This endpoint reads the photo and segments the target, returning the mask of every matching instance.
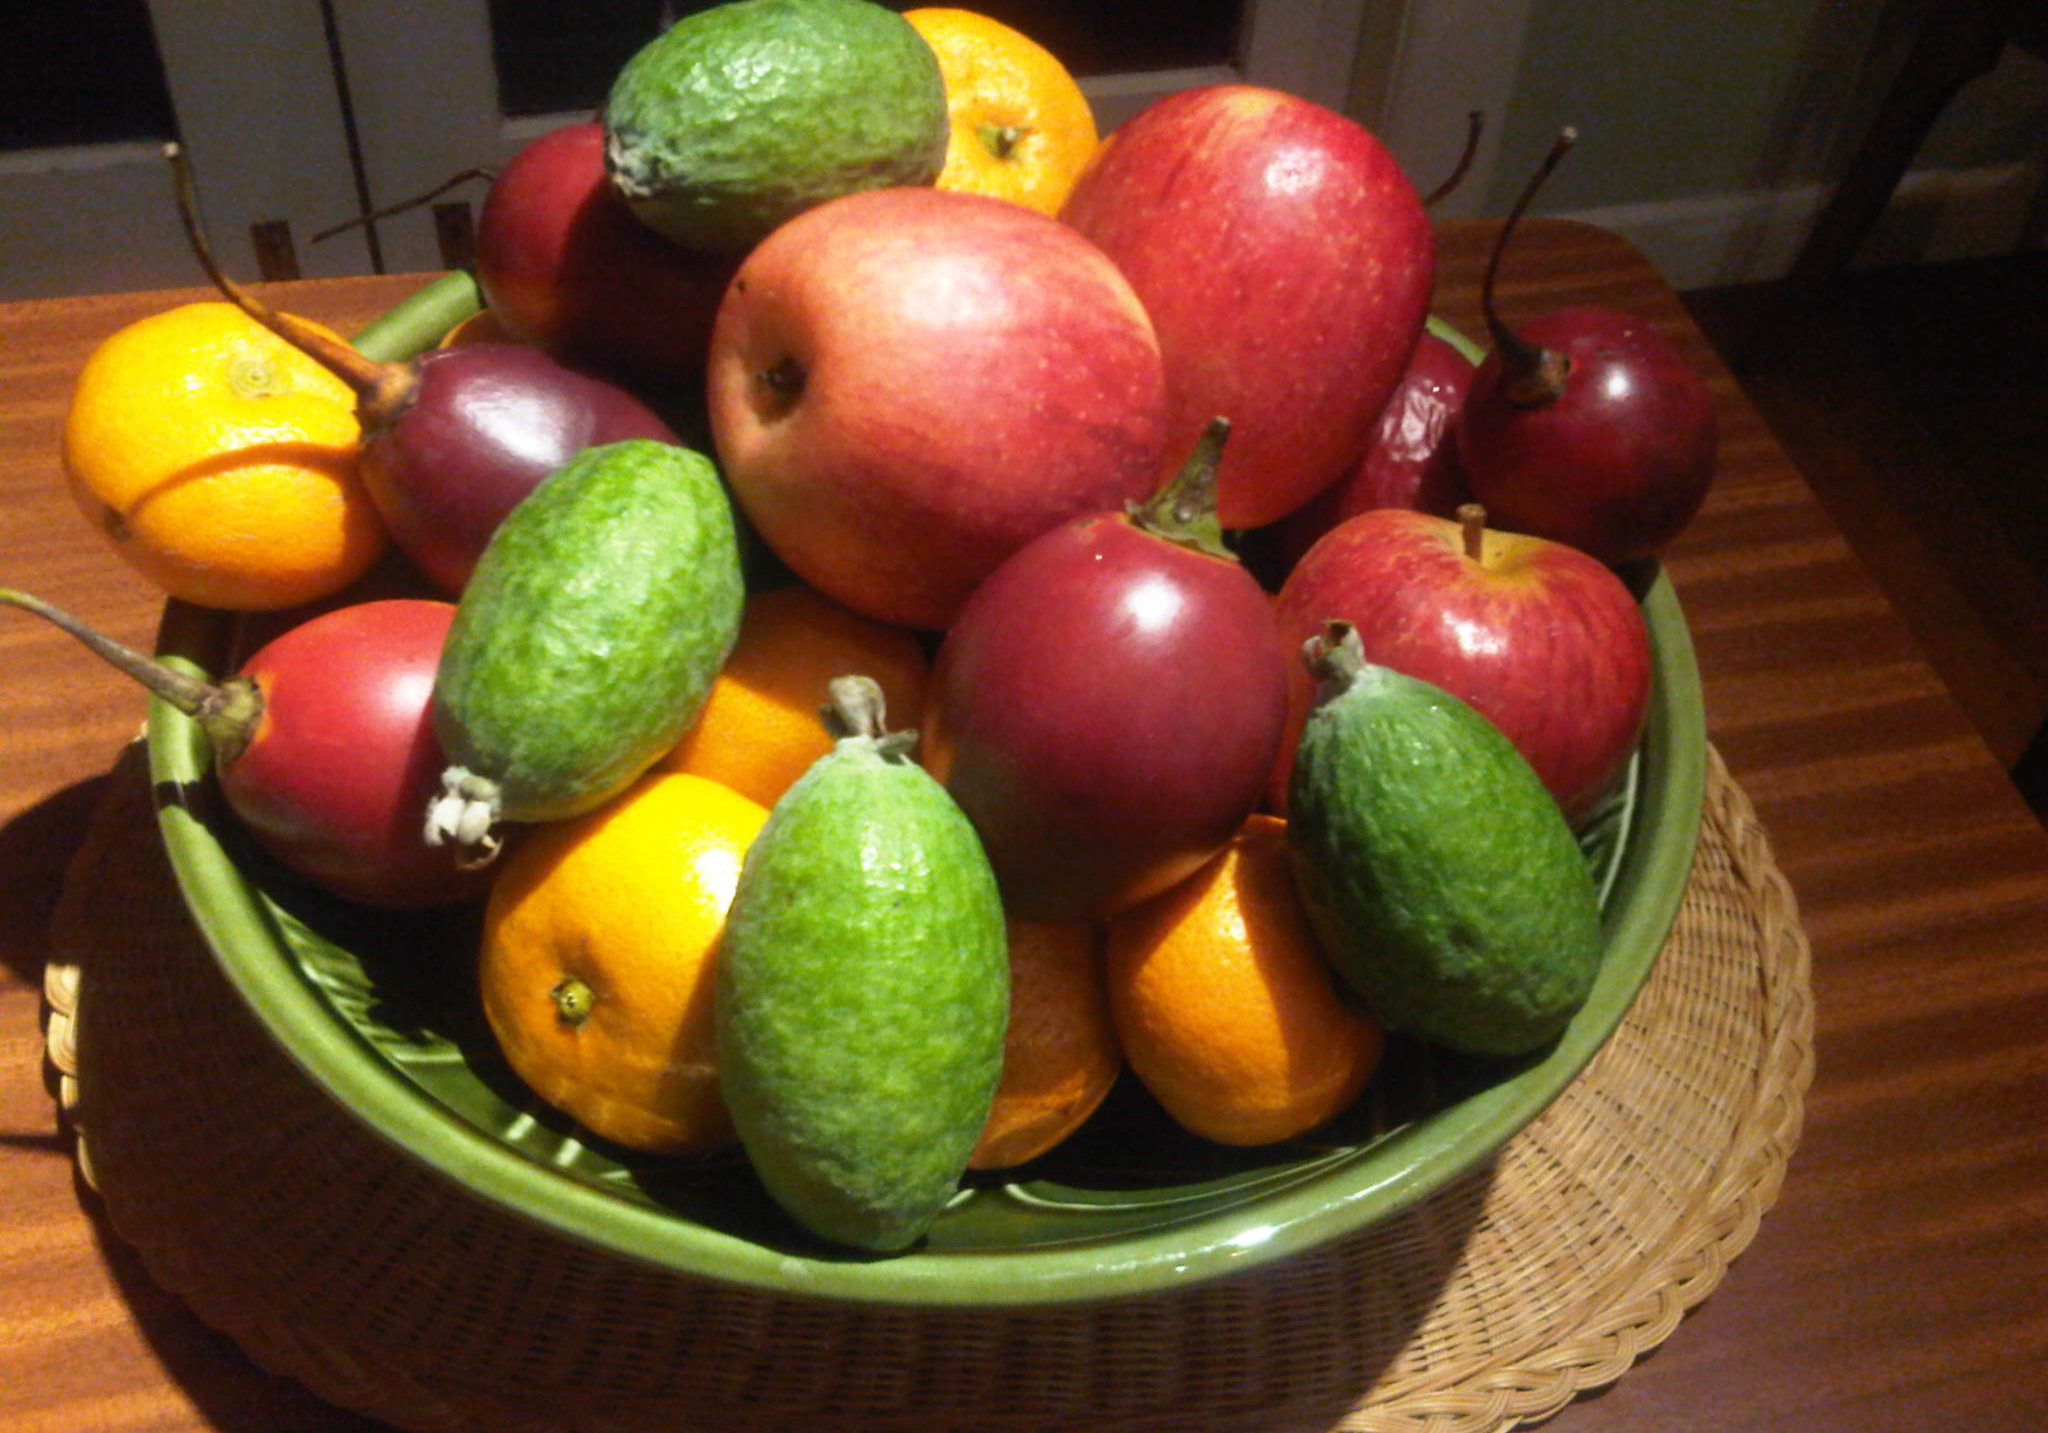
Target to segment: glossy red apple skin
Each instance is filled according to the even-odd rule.
[[[1650,696],[1652,656],[1647,626],[1635,596],[1607,565],[1563,544],[1487,529],[1479,561],[1467,555],[1461,523],[1409,510],[1379,509],[1352,517],[1315,544],[1291,573],[1274,602],[1282,639],[1296,648],[1331,618],[1355,624],[1368,660],[1438,685],[1482,712],[1514,742],[1574,824],[1582,824],[1621,778],[1644,729]],[[1306,669],[1290,668],[1290,720],[1273,796],[1283,800],[1286,768],[1312,696]]]
[[[711,428],[722,468],[755,530],[793,572],[827,595],[872,618],[923,629],[946,627],[974,588],[1018,547],[1061,522],[1148,495],[1158,480],[1165,437],[1165,377],[1156,338],[1142,304],[1110,260],[1076,232],[1037,212],[981,195],[901,187],[848,195],[811,209],[772,233],[742,263],[717,317],[706,381]]]
[[[736,261],[688,253],[640,224],[606,183],[603,126],[595,121],[562,126],[525,145],[493,180],[478,217],[475,261],[478,279],[488,304],[508,336],[544,347],[562,359],[612,375],[667,388],[700,382],[712,321]]]
[[[1617,567],[1660,552],[1690,521],[1704,501],[1716,470],[1717,426],[1711,399],[1702,379],[1661,331],[1639,317],[1612,309],[1571,306],[1515,326],[1525,342],[1561,354],[1568,364],[1562,396],[1537,406],[1519,406],[1502,391],[1503,365],[1499,347],[1481,364],[1461,412],[1456,437],[1459,460],[1473,495],[1502,527],[1569,544]]]
[[[1103,514],[1065,523],[1020,550],[978,589],[940,645],[921,729],[925,760],[977,826],[1012,915],[1035,919],[1099,919],[1174,884],[1220,849],[1260,800],[1286,721],[1288,652],[1279,644],[1269,597],[1237,562],[1175,547],[1121,515]]]
[[[1454,438],[1455,423],[1474,375],[1474,364],[1449,341],[1425,331],[1379,419],[1367,451],[1348,474],[1272,526],[1263,543],[1283,574],[1325,533],[1355,514],[1377,508],[1407,508],[1451,519],[1471,497],[1458,464]]]
[[[1225,528],[1259,527],[1293,511],[1356,464],[1425,324],[1434,271],[1434,247],[1426,215],[1410,181],[1380,142],[1357,122],[1304,99],[1252,85],[1217,85],[1178,92],[1154,103],[1114,131],[1077,181],[1060,217],[1102,247],[1123,269],[1151,313],[1165,355],[1172,415],[1168,452],[1185,453],[1206,421],[1219,414],[1233,423],[1232,447],[1221,478],[1220,515]]]

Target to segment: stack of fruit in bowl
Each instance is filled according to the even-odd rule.
[[[1653,652],[1630,572],[1684,526],[1713,471],[1711,414],[1697,380],[1627,317],[1579,311],[1517,333],[1493,318],[1490,355],[1431,327],[1434,251],[1425,206],[1390,154],[1356,122],[1291,95],[1239,84],[1173,94],[1101,141],[1079,87],[1041,46],[984,15],[841,0],[735,0],[677,22],[623,68],[600,119],[540,138],[495,179],[480,222],[477,272],[488,320],[409,360],[380,362],[246,294],[194,246],[224,295],[111,338],[79,378],[64,459],[84,511],[142,574],[185,603],[248,615],[251,655],[217,681],[88,639],[200,724],[225,803],[268,860],[355,908],[475,910],[472,985],[496,1050],[529,1090],[600,1143],[682,1161],[737,1147],[775,1207],[828,1244],[889,1253],[915,1245],[976,1171],[1036,1161],[1084,1128],[1127,1068],[1167,1116],[1203,1141],[1253,1148],[1312,1135],[1369,1090],[1390,1035],[1487,1061],[1540,1056],[1588,997],[1603,953],[1600,896],[1581,841],[1628,771],[1650,709]]]

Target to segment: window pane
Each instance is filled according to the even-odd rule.
[[[175,134],[170,102],[144,0],[81,0],[68,4],[9,5],[0,19],[0,150],[171,138]]]
[[[1234,59],[1240,0],[1066,0],[984,0],[969,7],[1020,30],[1046,47],[1077,77],[1225,64]]]
[[[578,0],[573,5],[554,0],[490,0],[488,8],[501,111],[514,116],[596,109],[602,103],[619,68],[665,25],[665,12],[674,7],[678,13],[703,6],[670,7],[657,0]]]
[[[510,116],[596,109],[601,104],[619,67],[673,18],[710,7],[706,4],[664,4],[657,0],[582,0],[570,6],[555,0],[490,0],[489,9],[501,109]],[[1229,63],[1234,54],[1241,0],[985,0],[971,7],[1018,29],[1042,43],[1079,77]],[[913,1],[890,5],[895,9],[915,8]]]

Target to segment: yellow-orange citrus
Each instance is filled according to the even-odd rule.
[[[754,593],[747,598],[735,647],[714,682],[698,721],[659,765],[659,769],[693,773],[724,784],[768,807],[833,744],[819,717],[832,679],[849,673],[869,676],[881,685],[888,711],[898,725],[913,722],[922,708],[928,661],[913,633],[857,614],[799,583]]]
[[[903,17],[921,33],[937,55],[946,90],[950,128],[948,149],[937,187],[991,195],[1054,215],[1100,141],[1091,107],[1076,81],[1055,56],[1033,39],[991,17],[964,8],[932,7],[906,10]]]
[[[1106,1097],[1122,1067],[1122,1059],[1108,1005],[1100,928],[1086,923],[1046,923],[1011,921],[1009,927],[1011,998],[1002,1072],[989,1119],[970,1161],[970,1168],[992,1169],[1016,1166],[1049,1151],[1080,1127]]]
[[[533,827],[507,855],[487,902],[479,975],[485,1013],[508,1063],[536,1094],[593,1132],[620,1145],[660,1152],[703,1151],[736,1138],[718,1085],[712,965],[742,860],[768,813],[757,803],[700,777],[668,774],[644,778],[619,797],[580,818]]]
[[[202,302],[155,314],[114,333],[91,354],[76,383],[64,427],[63,458],[73,495],[87,516],[129,564],[172,596],[210,607],[249,611],[292,606],[335,593],[368,569],[386,547],[386,534],[356,474],[359,427],[354,392],[341,380],[226,302]]]
[[[497,313],[489,308],[483,308],[459,321],[442,337],[437,346],[443,348],[452,348],[487,342],[515,342],[511,335],[507,333]]]
[[[1384,1039],[1377,1021],[1346,1003],[1309,927],[1292,882],[1284,821],[1264,814],[1252,816],[1227,848],[1185,881],[1112,920],[1107,934],[1110,999],[1118,1033],[1132,1069],[1167,1112],[1191,1132],[1222,1143],[1249,1146],[1292,1138],[1327,1121],[1353,1103],[1378,1063]]]

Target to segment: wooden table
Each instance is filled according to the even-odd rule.
[[[1518,240],[1504,301],[1512,315],[1579,300],[1632,308],[1667,328],[1710,380],[1722,417],[1722,475],[1705,511],[1668,559],[1703,669],[1709,733],[1757,808],[1800,900],[1813,947],[1819,1071],[1782,1199],[1718,1290],[1656,1352],[1603,1394],[1573,1403],[1552,1424],[1562,1433],[1688,1429],[1830,1432],[1937,1427],[2048,1428],[2048,968],[2048,834],[2030,815],[1845,542],[1667,288],[1621,240],[1577,225],[1540,223]],[[140,695],[48,627],[0,612],[0,1235],[0,1433],[366,1430],[372,1426],[260,1371],[150,1282],[80,1188],[48,1085],[38,1016],[47,913],[102,776],[144,711]],[[159,602],[78,516],[61,484],[58,438],[69,384],[91,347],[122,324],[197,293],[147,293],[0,306],[0,583],[32,590],[138,645],[151,640]],[[278,304],[350,330],[418,286],[416,276],[281,284],[266,292]],[[1478,333],[1476,295],[1489,229],[1460,222],[1443,230],[1439,311]]]

